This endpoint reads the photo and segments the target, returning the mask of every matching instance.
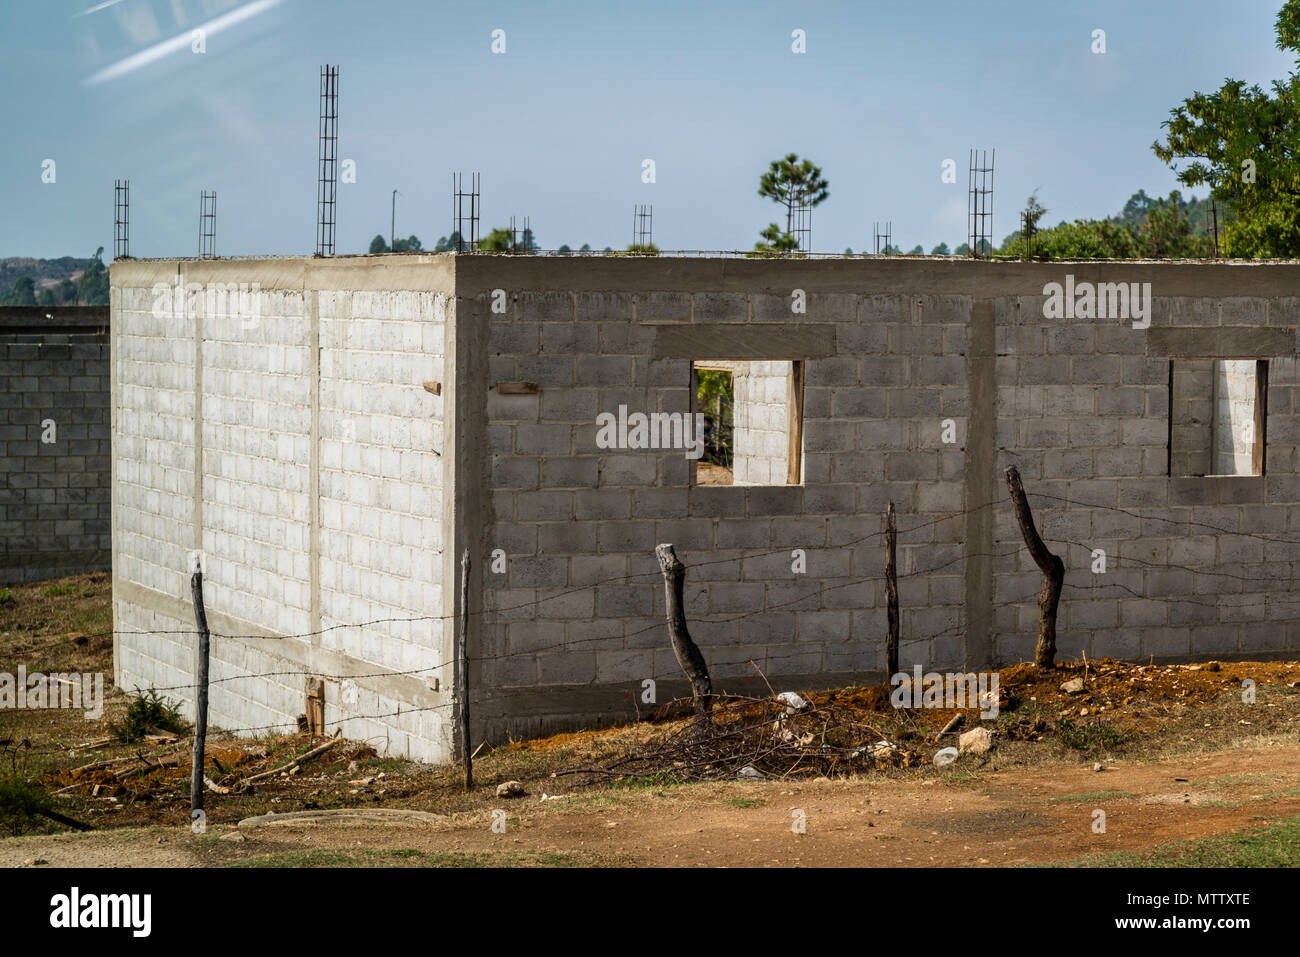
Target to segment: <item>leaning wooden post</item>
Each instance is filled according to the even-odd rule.
[[[676,556],[673,544],[659,544],[656,548],[656,555],[664,578],[669,635],[675,655],[692,686],[694,707],[699,718],[705,718],[713,706],[711,681],[703,655],[690,636],[685,615],[683,594],[685,573],[685,567]]]
[[[887,681],[892,681],[894,675],[899,674],[899,607],[896,554],[897,540],[896,520],[894,503],[889,501],[886,518],[886,551],[885,570],[887,601],[887,619],[888,627],[886,645],[886,659]]]
[[[1056,618],[1064,576],[1064,565],[1059,557],[1049,551],[1036,528],[1017,468],[1011,465],[1006,471],[1006,479],[1016,518],[1026,544],[1034,560],[1044,575],[1044,582],[1039,598],[1039,627],[1035,655],[1035,665],[1040,668],[1053,668],[1056,648]]]
[[[195,708],[195,734],[192,758],[191,793],[191,811],[203,811],[205,784],[204,779],[206,730],[208,713],[210,635],[206,618],[202,590],[202,571],[197,566],[191,576],[191,589],[198,634],[198,651]]]
[[[470,702],[468,646],[469,580],[471,563],[469,551],[467,548],[462,555],[461,596],[461,612],[459,626],[457,659],[459,666],[458,686],[460,705],[464,776],[464,786],[467,791],[473,789],[473,752],[470,733]]]

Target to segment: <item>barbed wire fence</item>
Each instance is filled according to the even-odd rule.
[[[1247,583],[1274,587],[1280,594],[1265,590],[1262,599],[1268,605],[1300,605],[1300,597],[1291,597],[1295,583],[1295,564],[1289,560],[1276,574],[1250,575],[1228,568],[1198,566],[1174,561],[1152,561],[1115,549],[1113,569],[1174,570],[1240,582],[1243,591],[1207,593],[1200,598],[1186,595],[1154,595],[1092,573],[1087,583],[1065,580],[1064,588],[1088,594],[1113,589],[1136,598],[1176,605],[1222,606],[1225,595],[1244,594]],[[1300,550],[1300,532],[1294,537],[1225,527],[1187,518],[1169,518],[1096,502],[1086,502],[1042,491],[1029,493],[1031,498],[1060,504],[1059,508],[1107,511],[1168,525],[1172,531],[1202,529],[1208,534],[1231,535]],[[462,663],[457,658],[418,668],[330,673],[304,668],[244,672],[209,679],[204,688],[234,682],[294,677],[344,681],[406,677],[439,677]],[[659,570],[607,577],[515,604],[463,610],[462,620],[481,618],[489,627],[513,623],[508,613],[541,607],[560,598],[601,588],[660,578]],[[845,589],[886,582],[886,574],[848,577],[842,581],[816,583],[805,593],[746,612],[692,615],[690,620],[710,624],[727,624],[763,616]],[[210,632],[211,640],[262,641],[305,641],[341,630],[361,630],[391,623],[454,622],[458,614],[391,616],[353,623],[338,623],[307,632],[277,635]],[[476,663],[496,662],[548,652],[562,652],[602,643],[623,642],[652,631],[667,631],[667,621],[658,621],[630,631],[621,624],[610,633],[529,646],[525,652],[476,653]],[[906,644],[916,647],[990,623],[1004,609],[1022,607],[1041,591],[1036,586],[1028,592],[994,601],[983,614],[964,615],[961,604],[950,605],[958,621],[936,631],[903,637]],[[995,552],[963,552],[954,558],[899,572],[901,578],[924,578],[979,557],[1004,562],[1026,552],[1022,542],[1009,540],[995,543]],[[373,713],[341,713],[335,725],[340,733],[348,722],[396,719],[429,712],[456,714],[459,702],[450,699],[435,705],[403,705]],[[710,657],[707,643],[701,648],[713,671],[751,664],[769,670],[774,663],[807,658],[808,649],[781,654],[744,655],[738,658]],[[198,638],[198,628],[116,629],[80,634],[81,638],[167,637]],[[897,529],[900,538],[991,508],[1011,507],[1007,499],[1001,498]],[[754,560],[791,551],[787,548],[740,550],[737,556],[692,562],[689,570]],[[227,734],[248,736],[298,731],[298,719],[252,726],[221,727]],[[1048,540],[1092,554],[1101,545],[1123,541],[1112,534],[1090,542],[1047,534]],[[121,690],[131,693],[152,691],[158,694],[197,691],[200,680],[178,684]],[[882,515],[882,529],[828,548],[850,549],[883,539],[887,533]],[[46,749],[28,749],[31,754],[73,751],[86,747],[70,744]],[[650,652],[647,678],[657,681],[665,678]],[[65,634],[48,636],[48,643],[23,649],[29,653],[66,640]],[[728,698],[733,704],[763,700],[734,694]],[[934,543],[923,541],[910,544],[915,550]],[[605,683],[594,677],[586,684],[594,686]],[[1000,569],[1002,575],[1021,570]]]

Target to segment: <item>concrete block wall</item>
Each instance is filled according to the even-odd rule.
[[[1216,363],[1217,386],[1214,428],[1215,456],[1214,473],[1220,475],[1248,475],[1252,473],[1254,441],[1253,433],[1256,391],[1256,362],[1249,360],[1221,360]]]
[[[0,585],[59,577],[108,568],[110,559],[109,378],[108,309],[101,307],[1,307],[0,312]]]
[[[1246,265],[1199,270],[1194,266],[1112,264],[1043,267],[1043,281],[1061,281],[1068,269],[1081,281],[1151,280],[1154,303],[1150,329],[1135,329],[1128,320],[1107,319],[1067,322],[1043,319],[1042,296],[1009,297],[998,301],[997,414],[998,469],[1014,463],[1021,472],[1044,538],[1066,562],[1066,584],[1060,609],[1058,646],[1062,655],[1173,661],[1212,657],[1288,657],[1300,647],[1300,608],[1292,594],[1300,555],[1300,498],[1296,339],[1300,316],[1290,292],[1300,275],[1296,265],[1279,265],[1262,274]],[[1186,360],[1210,355],[1223,360],[1269,359],[1266,476],[1190,476],[1169,468],[1170,362],[1194,375],[1206,368]],[[1031,655],[1037,620],[1036,594],[1041,580],[1009,511],[997,510],[995,660],[1023,660]],[[1093,572],[1097,549],[1105,552],[1105,573]]]
[[[410,294],[378,290],[354,293],[332,291],[321,297],[321,469],[320,473],[322,646],[400,671],[429,666],[432,657],[440,663],[443,637],[441,562],[445,547],[440,457],[446,441],[442,398],[425,391],[422,382],[442,380],[446,351],[447,295],[430,292]],[[364,630],[340,627],[361,621],[381,622]]]
[[[749,360],[738,362],[733,380],[734,396],[734,484],[785,485],[788,475],[790,430],[789,416],[792,381],[792,362],[788,360],[770,361]]]
[[[114,560],[118,682],[128,688],[164,687],[191,709],[194,647],[188,581],[192,552],[203,554],[205,603],[213,632],[213,679],[213,724],[250,733],[293,730],[304,709],[307,679],[326,678],[326,720],[392,754],[441,761],[451,747],[450,684],[442,623],[446,544],[443,394],[449,303],[441,272],[390,260],[380,283],[350,260],[261,262],[136,262],[115,264],[110,275],[119,354],[114,393],[117,546]],[[189,292],[241,283],[253,288],[210,309],[213,299]]]
[[[496,659],[486,665],[483,683],[518,731],[562,726],[610,709],[583,689],[628,691],[648,678],[670,685],[681,673],[664,636],[664,596],[653,547],[671,541],[687,567],[687,613],[715,676],[733,682],[754,674],[751,658],[767,673],[827,684],[883,667],[883,514],[890,499],[906,517],[899,558],[905,574],[937,566],[934,572],[904,579],[904,662],[958,666],[962,662],[963,539],[964,457],[961,445],[941,442],[942,419],[963,423],[967,405],[964,354],[969,297],[811,293],[806,317],[792,317],[789,294],[756,277],[750,292],[688,284],[687,289],[541,291],[530,283],[557,285],[557,278],[532,272],[518,285],[485,270],[482,294],[461,278],[481,264],[471,260],[458,273],[458,297],[486,327],[488,514],[482,548],[507,552],[505,572],[484,568],[483,654]],[[729,360],[774,372],[764,399],[785,398],[789,364],[746,358],[755,349],[774,359],[805,359],[803,485],[769,485],[693,487],[681,452],[598,449],[595,417],[625,404],[629,411],[687,411],[691,360]],[[490,391],[496,381],[537,381],[538,395],[496,398]],[[491,312],[492,287],[508,291],[510,307],[504,315]],[[675,327],[693,347],[660,346],[664,328]],[[823,347],[813,356],[796,339],[810,325]],[[922,344],[935,348],[934,356],[916,355]]]
[[[200,396],[202,494],[196,518],[205,559],[205,596],[212,606],[236,618],[288,636],[312,631],[310,542],[312,402],[310,318],[301,289],[270,289],[258,291],[236,311],[204,311],[198,317],[202,352]],[[183,358],[193,366],[193,350]]]
[[[267,638],[243,641],[224,667],[266,667],[265,654],[311,675],[340,675],[327,689],[327,712],[366,726],[397,752],[444,757],[452,750],[449,668],[461,550],[474,563],[468,610],[475,737],[534,733],[634,715],[646,678],[658,681],[660,703],[684,688],[665,634],[664,591],[653,548],[670,541],[686,564],[689,625],[722,688],[760,688],[751,660],[775,683],[802,689],[883,678],[883,513],[891,500],[898,510],[903,667],[981,668],[1031,657],[1040,580],[1009,511],[1003,469],[1018,466],[1044,537],[1066,562],[1059,654],[1171,660],[1290,655],[1300,646],[1300,607],[1289,596],[1300,561],[1300,371],[1296,366],[1300,265],[1111,263],[1031,264],[933,260],[758,261],[441,255],[212,264],[222,275],[281,291],[287,331],[261,344],[285,347],[284,373],[236,356],[245,330],[203,331],[203,376],[192,378],[196,330],[178,325],[176,343],[130,307],[129,289],[149,286],[148,263],[114,275],[133,359],[115,402],[126,503],[119,503],[119,620],[187,621],[187,610],[157,597],[184,584],[183,552],[202,540],[209,562],[235,562],[221,609],[258,615]],[[761,364],[803,360],[803,473],[800,485],[695,486],[683,450],[598,447],[598,414],[689,411],[692,360]],[[1269,361],[1266,475],[1234,477],[1170,475],[1170,363],[1208,358]],[[167,415],[184,420],[187,394],[207,400],[209,378],[222,425],[243,424],[236,389],[218,381],[238,371],[259,415],[282,417],[288,439],[262,476],[246,461],[229,489],[281,522],[279,540],[246,526],[243,551],[206,536],[223,460],[248,448],[203,426],[202,493],[195,493],[193,440],[177,434],[157,469],[141,452],[146,440],[167,441]],[[1083,282],[1151,282],[1154,305],[1147,329],[1119,319],[1045,319],[1043,287],[1070,272]],[[231,682],[231,714],[273,718],[296,710],[304,690],[296,673],[278,690]],[[166,677],[185,666],[180,650],[120,635],[121,661]],[[300,502],[302,402],[308,405],[305,546]],[[303,373],[287,370],[303,333],[313,342]],[[147,424],[130,417],[146,407],[166,411]],[[310,635],[285,639],[306,611]],[[273,586],[240,588],[241,573]],[[790,308],[799,289],[807,312]]]
[[[490,399],[484,404],[482,551],[500,548],[510,556],[502,572],[483,569],[484,619],[480,626],[486,725],[524,733],[632,711],[629,698],[647,677],[671,684],[680,672],[663,632],[664,599],[652,548],[670,540],[687,566],[687,610],[693,634],[724,686],[739,686],[755,660],[768,676],[807,687],[881,676],[884,629],[881,515],[891,499],[899,510],[903,666],[978,667],[1031,658],[1041,580],[1010,514],[1003,471],[1018,465],[1045,537],[1067,562],[1059,654],[1183,660],[1202,655],[1263,656],[1291,653],[1300,643],[1296,604],[1287,603],[1300,538],[1295,383],[1298,268],[1184,264],[788,263],[557,263],[477,258],[457,267],[457,297],[475,324],[488,330],[482,364]],[[805,358],[804,475],[800,487],[691,487],[687,466],[672,452],[596,449],[594,416],[625,403],[630,411],[680,411],[687,408],[690,359],[752,361],[788,356]],[[1268,477],[1169,476],[1169,361],[1208,356],[1270,359]],[[1097,281],[1151,281],[1155,303],[1150,329],[1134,329],[1130,321],[1045,319],[1043,287],[1070,271]],[[537,395],[495,398],[494,381],[535,380]],[[789,296],[796,287],[808,291],[807,316],[792,317]],[[807,552],[807,575],[791,570],[794,549]],[[510,296],[505,314],[490,309],[494,289]],[[1280,530],[1278,543],[1250,536]],[[1092,572],[1101,550],[1106,571]]]
[[[1190,359],[1173,363],[1172,385],[1170,474],[1178,476],[1205,476],[1215,472],[1214,430],[1216,414],[1214,399],[1215,391],[1216,361],[1212,359]]]

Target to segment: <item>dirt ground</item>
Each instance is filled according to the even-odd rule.
[[[1075,862],[1089,855],[1120,851],[1141,852],[1163,844],[1238,831],[1267,820],[1300,814],[1300,744],[1253,746],[1150,763],[1120,762],[1096,772],[1091,764],[966,773],[921,779],[851,779],[798,782],[732,782],[646,789],[618,795],[605,791],[543,800],[535,787],[528,796],[494,802],[506,815],[505,833],[493,833],[493,808],[439,816],[436,822],[404,826],[340,824],[220,826],[198,838],[183,827],[130,828],[91,833],[23,837],[0,841],[0,866],[87,866],[476,865],[793,867],[797,866],[1003,866]],[[1094,811],[1105,811],[1106,833],[1093,833]],[[796,811],[803,811],[807,831],[794,834]]]

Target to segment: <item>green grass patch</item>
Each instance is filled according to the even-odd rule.
[[[0,588],[0,605],[14,602],[15,600],[11,590],[7,588]]]
[[[975,772],[965,771],[965,772],[946,773],[942,777],[943,782],[949,785],[958,786],[976,783],[978,780],[978,776]]]
[[[765,802],[761,800],[748,798],[732,798],[727,800],[726,803],[732,806],[740,808],[752,808],[765,806]]]
[[[495,867],[555,867],[560,868],[594,866],[598,860],[587,855],[542,851],[515,851],[495,853],[430,852],[414,849],[321,849],[280,852],[230,863],[233,868],[302,868],[333,867],[354,868],[377,867],[476,868]]]
[[[1106,722],[1086,723],[1076,722],[1070,719],[1061,719],[1056,726],[1056,733],[1060,741],[1068,748],[1087,753],[1114,750],[1131,738],[1131,733],[1121,731]]]
[[[1198,840],[1169,843],[1142,853],[1120,852],[1090,855],[1065,863],[1065,866],[1090,867],[1129,867],[1152,868],[1160,867],[1215,868],[1280,867],[1294,868],[1300,866],[1300,817],[1292,817],[1272,824],[1233,834]]]
[[[652,791],[665,788],[684,786],[690,782],[666,772],[657,772],[647,775],[634,775],[616,779],[609,784],[609,788],[618,788],[635,791]]]
[[[1065,802],[1082,802],[1108,800],[1131,800],[1135,797],[1132,793],[1120,790],[1110,790],[1108,791],[1085,792],[1050,798],[1048,803]]]

